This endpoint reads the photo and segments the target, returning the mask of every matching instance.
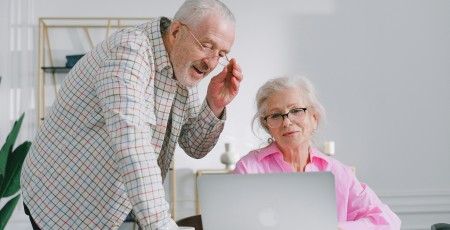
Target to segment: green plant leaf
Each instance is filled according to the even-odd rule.
[[[31,146],[31,142],[27,141],[18,146],[9,156],[6,168],[6,172],[5,176],[3,180],[4,180],[0,188],[0,197],[7,197],[15,194],[20,188],[20,176],[23,163],[28,152]]]
[[[12,151],[12,149],[16,140],[23,120],[25,113],[23,113],[19,119],[15,122],[13,127],[11,131],[7,137],[5,142],[0,151],[0,173],[1,175],[5,175],[6,165],[6,163],[8,156]]]
[[[19,194],[10,200],[4,205],[0,211],[0,229],[4,229],[14,210],[19,200],[20,196],[20,194]]]
[[[1,188],[4,180],[2,179],[4,179],[4,175],[1,175],[0,173],[0,188]],[[1,198],[1,197],[0,195],[0,200]],[[1,190],[0,193],[1,194]]]

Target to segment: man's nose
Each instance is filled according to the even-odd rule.
[[[214,56],[210,57],[206,57],[203,59],[206,64],[209,68],[211,70],[216,69],[214,68],[218,65],[219,61],[219,57],[217,56]]]

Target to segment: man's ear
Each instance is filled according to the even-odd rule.
[[[169,31],[169,38],[171,43],[173,44],[177,38],[177,36],[180,36],[180,32],[182,28],[182,26],[181,22],[177,21],[173,21],[170,27],[168,33]]]

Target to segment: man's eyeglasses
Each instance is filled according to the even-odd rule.
[[[217,56],[216,53],[216,52],[210,48],[205,46],[202,44],[201,43],[192,32],[188,25],[181,23],[181,25],[186,27],[188,31],[200,46],[205,54],[207,54],[207,57],[210,58],[214,58],[218,57],[218,61],[222,66],[226,66],[229,64],[229,60],[226,54],[219,52]]]
[[[272,114],[264,117],[263,119],[266,121],[267,125],[271,128],[278,128],[282,126],[284,119],[284,117],[286,117],[292,122],[300,122],[304,120],[306,116],[306,112],[307,108],[293,108],[295,109],[291,109],[288,113],[283,114],[279,113]]]

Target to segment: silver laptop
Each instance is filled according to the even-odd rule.
[[[235,174],[205,175],[198,177],[198,185],[203,229],[208,230],[295,230],[299,229],[314,230],[334,230],[338,229],[334,175],[329,172],[307,172],[305,173],[283,173],[261,174]]]

